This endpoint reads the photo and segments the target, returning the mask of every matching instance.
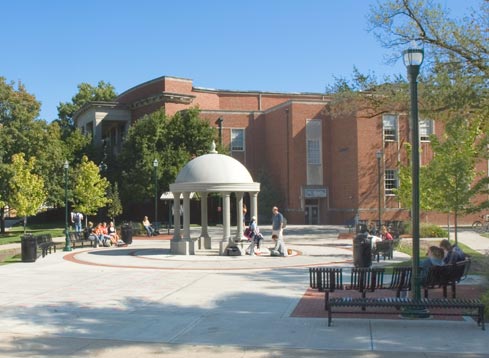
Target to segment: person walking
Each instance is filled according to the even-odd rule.
[[[257,249],[258,254],[260,251],[260,242],[263,238],[262,234],[260,232],[256,222],[256,216],[252,216],[249,226],[250,238],[251,242],[249,246],[246,250],[246,254],[253,256],[255,255],[255,246]]]
[[[279,238],[283,240],[283,227],[284,219],[283,215],[279,212],[278,207],[274,206],[272,209],[272,215],[273,213],[272,220],[272,236],[275,235]]]
[[[79,212],[72,212],[71,215],[71,220],[74,225],[74,231],[77,232],[81,232],[82,230],[82,225],[83,215]]]

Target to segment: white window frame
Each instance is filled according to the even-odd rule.
[[[312,165],[320,165],[321,163],[321,144],[319,140],[307,140],[307,164]]]
[[[385,169],[384,176],[384,192],[386,196],[394,196],[395,194],[392,189],[396,189],[399,187],[398,178],[398,171],[395,169]]]
[[[241,151],[239,152],[245,151],[245,129],[243,128],[232,128],[231,131],[231,143],[230,148],[231,146],[231,151]],[[240,137],[241,135],[242,141],[241,145],[237,145],[236,143],[236,139]]]
[[[383,136],[384,142],[389,141],[394,142],[398,140],[398,115],[392,114],[384,114],[382,117],[383,132]]]
[[[423,119],[419,120],[419,131],[420,141],[430,142],[430,136],[435,133],[434,132],[434,121],[430,119]]]

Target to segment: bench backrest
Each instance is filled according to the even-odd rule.
[[[309,268],[310,278],[310,288],[316,288],[320,291],[324,291],[327,290],[333,293],[335,289],[343,289],[342,268],[328,267],[313,267]]]
[[[52,237],[50,233],[46,233],[48,234],[40,234],[35,236],[36,240],[38,244],[43,243],[48,243],[52,242]]]
[[[453,272],[453,276],[451,277],[451,281],[456,282],[463,280],[467,277],[471,264],[471,260],[467,257],[465,260],[455,263]]]
[[[356,290],[363,292],[368,290],[373,292],[376,288],[377,289],[383,288],[384,280],[384,276],[385,268],[352,268],[351,275],[350,285],[349,289]]]
[[[411,288],[412,267],[403,266],[401,267],[394,267],[390,283],[388,287],[390,289],[395,289],[399,290],[406,289],[410,290]]]
[[[428,287],[441,286],[447,286],[453,274],[454,265],[444,265],[442,266],[430,266],[426,275],[426,278],[422,286]]]

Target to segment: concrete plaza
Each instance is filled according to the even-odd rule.
[[[300,318],[290,316],[309,286],[307,267],[315,265],[352,266],[351,240],[337,239],[344,228],[331,226],[289,226],[285,233],[288,246],[298,254],[285,258],[264,256],[220,257],[213,251],[209,254],[199,253],[194,256],[173,256],[169,254],[169,240],[136,240],[129,247],[77,249],[71,252],[58,251],[32,263],[23,263],[0,266],[0,357],[214,357],[448,357],[489,357],[489,330],[482,331],[470,317],[460,321],[422,320],[354,319],[335,318],[330,328],[324,318]],[[489,240],[469,231],[460,234],[459,241],[476,240],[481,251],[489,249]],[[213,246],[217,252],[220,228],[212,228]],[[266,239],[265,246],[272,245],[268,231],[263,229]],[[404,255],[396,253],[393,260],[404,260]]]

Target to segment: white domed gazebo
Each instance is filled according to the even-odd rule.
[[[197,157],[186,164],[179,173],[174,183],[170,185],[170,190],[173,194],[174,200],[174,213],[180,213],[180,196],[183,195],[183,234],[180,233],[180,215],[174,215],[174,235],[171,241],[171,253],[178,255],[195,255],[194,241],[190,238],[190,193],[197,192],[201,198],[201,219],[202,225],[201,236],[204,240],[204,249],[211,249],[211,242],[208,232],[208,216],[207,199],[208,193],[217,192],[222,196],[223,202],[222,210],[223,234],[219,250],[220,255],[226,255],[226,248],[234,243],[231,233],[230,221],[230,197],[232,192],[236,193],[237,234],[233,237],[241,238],[243,231],[243,194],[248,191],[251,197],[250,210],[251,216],[257,216],[257,198],[261,183],[254,182],[248,170],[237,160],[227,155],[219,154],[215,151],[215,142],[210,153]]]

